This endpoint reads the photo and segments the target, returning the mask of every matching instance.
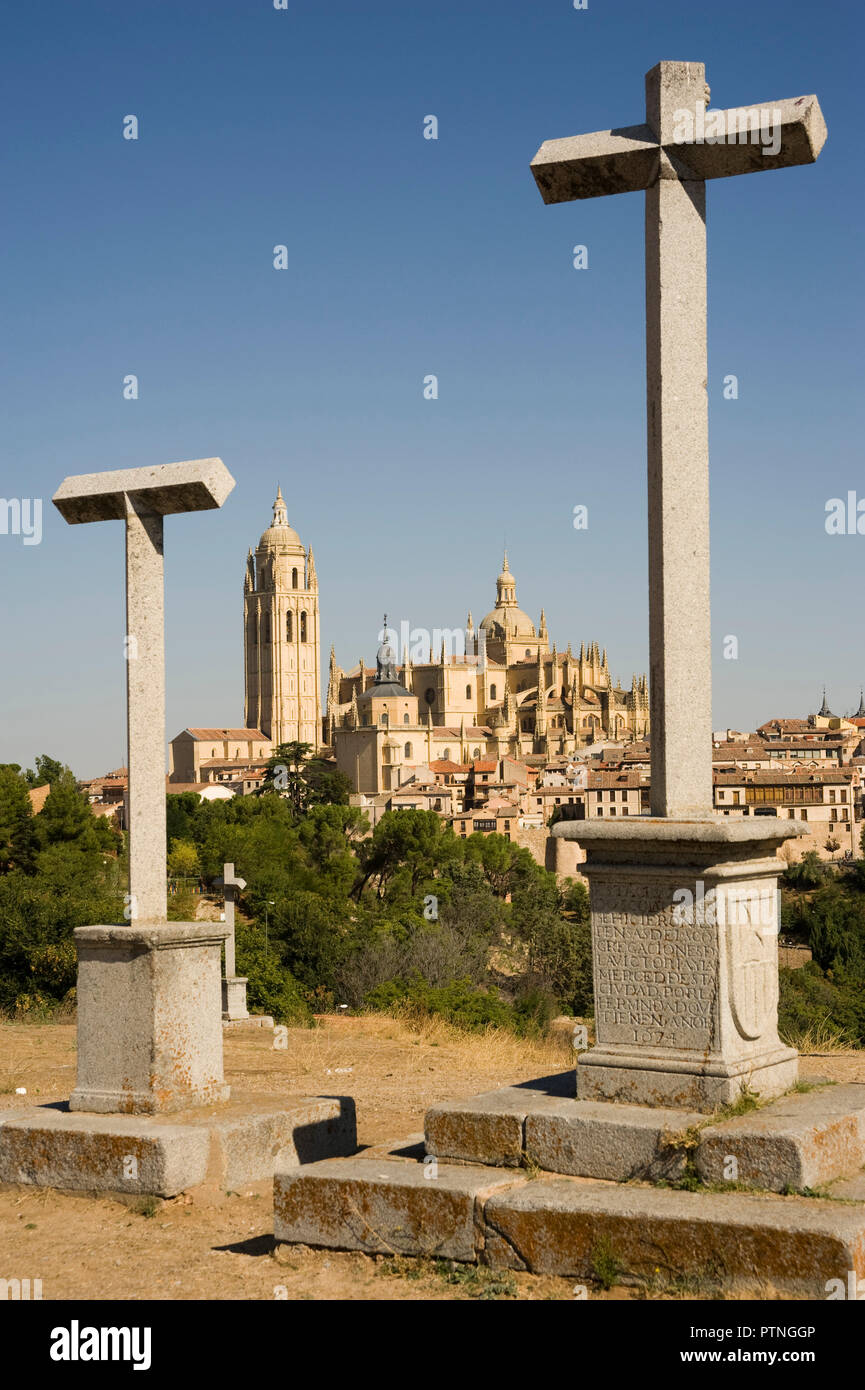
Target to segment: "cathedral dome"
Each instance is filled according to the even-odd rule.
[[[503,568],[496,581],[497,596],[495,608],[482,619],[480,626],[488,635],[521,638],[536,638],[536,631],[530,616],[517,606],[515,578],[509,568],[507,553],[505,551]]]
[[[509,637],[515,636],[534,639],[537,635],[534,624],[528,614],[516,606],[497,606],[481,620],[480,627],[488,633],[492,633],[497,626],[503,630],[503,634]]]
[[[304,547],[296,530],[288,524],[286,506],[279,486],[277,496],[273,508],[273,519],[271,525],[262,533],[259,543],[259,548],[279,550],[292,549],[302,554]]]

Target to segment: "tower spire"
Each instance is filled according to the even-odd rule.
[[[272,525],[276,527],[282,527],[287,526],[287,514],[285,502],[281,490],[281,486],[278,484],[277,496],[273,505],[273,518]]]

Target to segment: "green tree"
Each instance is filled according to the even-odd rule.
[[[29,873],[34,869],[37,839],[26,781],[17,765],[0,765],[0,873],[5,874],[16,868]]]
[[[197,877],[200,872],[200,865],[197,847],[191,840],[176,839],[171,842],[167,863],[168,872],[171,877]]]
[[[309,792],[303,773],[312,752],[312,744],[295,740],[278,745],[268,762],[259,794],[274,791],[288,799],[296,814],[302,813],[308,804]]]
[[[35,762],[35,770],[28,769],[24,775],[27,784],[31,789],[49,784],[53,786],[62,776],[66,770],[63,764],[49,755],[36,755]]]
[[[36,819],[41,843],[45,845],[61,842],[76,842],[81,849],[94,849],[98,847],[98,840],[94,826],[94,818],[85,795],[79,790],[77,782],[70,769],[64,768],[51,785],[51,789],[42,809]]]

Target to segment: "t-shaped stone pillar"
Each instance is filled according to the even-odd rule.
[[[126,523],[127,632],[126,636],[129,788],[128,815],[130,879],[126,926],[96,926],[75,929],[78,958],[78,1076],[69,1109],[143,1114],[177,1110],[227,1099],[230,1090],[224,1083],[220,1015],[220,952],[226,929],[213,923],[167,923],[166,902],[165,716],[163,518],[166,514],[221,507],[235,482],[219,458],[65,478],[52,500],[71,524],[117,519]]]

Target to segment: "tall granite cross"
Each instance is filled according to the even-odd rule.
[[[591,902],[596,1041],[577,1066],[578,1098],[710,1110],[752,1088],[765,1097],[782,1094],[797,1080],[798,1055],[778,1037],[777,847],[803,830],[800,822],[775,817],[713,816],[709,560],[705,180],[815,161],[827,133],[815,96],[722,112],[707,111],[703,64],[662,62],[647,74],[645,125],[546,142],[533,160],[532,171],[546,203],[645,189],[651,745],[651,816],[560,823],[552,835],[578,841],[585,850]]]
[[[689,819],[712,815],[707,374],[705,180],[814,162],[826,138],[826,127],[815,95],[773,102],[764,107],[707,112],[708,91],[703,63],[661,62],[646,75],[646,124],[544,142],[532,162],[532,172],[546,204],[645,189],[646,305],[650,631],[651,809],[654,816]]]
[[[129,789],[128,816],[130,874],[128,924],[81,927],[74,932],[78,956],[78,1069],[70,1110],[156,1114],[226,1100],[219,1010],[220,950],[226,929],[211,923],[168,923],[166,895],[165,687],[164,626],[163,517],[168,514],[221,507],[235,482],[219,458],[65,478],[52,500],[70,524],[117,519],[125,521],[127,626],[126,645]]]

